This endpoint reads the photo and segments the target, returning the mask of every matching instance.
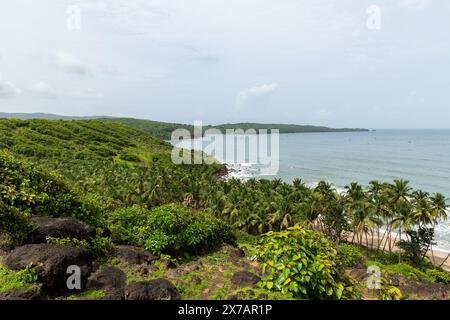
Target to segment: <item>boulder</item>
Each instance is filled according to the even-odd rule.
[[[157,279],[148,281],[131,283],[126,287],[125,292],[125,299],[128,300],[180,300],[180,295],[178,291],[174,285],[167,280],[163,279]]]
[[[98,270],[93,274],[91,276],[88,281],[87,287],[98,290],[100,289],[111,288],[123,289],[125,286],[127,278],[126,274],[121,270],[113,266],[107,265]]]
[[[103,299],[101,300],[117,301],[124,300],[125,292],[124,288],[118,288],[108,287],[103,290],[105,293],[105,295]]]
[[[49,289],[52,294],[61,291],[67,291],[67,280],[70,275],[67,272],[68,267],[74,265],[79,266],[81,273],[81,283],[83,288],[92,270],[92,261],[89,252],[82,248],[57,245],[47,244],[29,244],[15,249],[8,253],[4,258],[2,263],[6,267],[13,270],[20,270],[30,266],[34,267],[38,273],[38,281],[42,283],[45,289]]]
[[[121,245],[116,247],[114,251],[114,255],[122,262],[131,265],[150,264],[159,259],[160,258],[154,255],[142,248],[133,246]]]
[[[71,218],[53,218],[34,216],[31,219],[35,227],[29,236],[28,243],[38,244],[39,243],[47,243],[46,238],[47,236],[59,238],[74,238],[80,240],[85,240],[94,237],[96,233],[96,229],[81,221]]]
[[[232,283],[240,287],[254,287],[261,279],[260,277],[250,272],[246,271],[239,271],[234,274],[231,280]]]
[[[40,288],[28,289],[21,289],[15,288],[4,292],[0,292],[0,300],[40,300],[41,298],[41,293],[39,289]]]

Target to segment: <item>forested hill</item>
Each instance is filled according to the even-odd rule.
[[[151,161],[154,157],[164,161],[170,161],[171,146],[167,143],[138,130],[119,123],[106,123],[95,120],[86,120],[74,121],[58,120],[52,121],[41,119],[26,120],[8,119],[0,119],[0,149],[7,149],[17,155],[38,160],[54,158],[60,160],[76,159],[81,160],[107,160],[140,162]]]
[[[173,123],[169,123],[149,120],[129,118],[119,118],[98,116],[88,117],[73,117],[42,113],[30,114],[18,113],[14,114],[8,113],[0,113],[0,118],[34,119],[38,119],[59,120],[57,119],[71,120],[94,119],[105,122],[117,122],[143,131],[151,135],[165,140],[169,140],[173,131],[180,128],[189,130],[193,136],[194,129],[193,125]],[[236,124],[227,124],[212,126],[204,125],[204,130],[215,128],[219,129],[223,131],[227,129],[270,129],[279,129],[281,133],[311,133],[334,132],[355,132],[368,131],[367,129],[351,128],[330,128],[321,126],[286,124],[272,124],[250,123],[238,123]]]

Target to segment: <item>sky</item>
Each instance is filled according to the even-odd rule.
[[[450,128],[450,1],[444,0],[125,0],[1,0],[0,5],[0,112],[41,112],[81,116],[94,115],[125,116],[173,122],[190,123],[201,121],[210,124],[246,122],[310,124],[338,127],[389,128]]]

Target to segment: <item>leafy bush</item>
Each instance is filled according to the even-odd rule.
[[[394,286],[386,285],[382,285],[382,287],[380,291],[379,299],[382,300],[401,300],[403,297],[401,290]]]
[[[8,290],[16,288],[18,289],[23,288],[28,288],[32,287],[37,280],[37,272],[32,268],[28,267],[22,270],[18,271],[13,271],[8,269],[4,267],[0,264],[0,292],[8,291]]]
[[[388,274],[398,275],[402,275],[410,279],[417,281],[429,281],[430,279],[425,272],[421,271],[421,270],[410,265],[405,263],[397,263],[399,264],[394,264],[382,266],[382,271]]]
[[[337,253],[328,240],[317,232],[295,227],[283,232],[270,232],[264,235],[256,249],[263,273],[268,275],[262,281],[260,285],[265,288],[283,292],[289,292],[298,298],[325,299],[336,299],[351,298],[353,294],[353,286],[350,278],[346,277],[340,268]]]
[[[29,223],[29,215],[33,214],[52,217],[72,217],[83,220],[91,224],[100,224],[101,211],[97,209],[95,203],[82,201],[77,194],[72,191],[59,176],[29,162],[17,160],[12,154],[0,149],[0,228],[10,233],[20,240],[25,237],[30,228]]]
[[[358,266],[360,266],[364,264],[365,259],[363,254],[359,248],[353,245],[345,244],[337,246],[338,255],[342,263],[345,267],[354,268]]]
[[[229,226],[223,222],[211,216],[199,211],[193,211],[173,205],[165,205],[150,211],[139,206],[135,206],[125,209],[120,209],[112,213],[108,218],[108,226],[112,231],[114,237],[123,242],[136,245],[142,246],[156,254],[167,253],[172,255],[193,254],[204,252],[214,248],[223,243],[229,243],[234,241],[234,237]]]
[[[434,269],[428,269],[427,268],[426,273],[431,280],[436,283],[449,284],[450,284],[450,273],[442,270]]]
[[[32,225],[28,211],[22,211],[10,205],[4,203],[0,194],[0,248],[5,250],[12,248],[15,244],[20,243],[25,239],[26,239],[29,233],[32,229]],[[0,187],[1,190],[1,184]]]
[[[430,246],[435,245],[434,238],[434,228],[419,227],[418,231],[412,230],[407,231],[408,237],[409,235],[409,240],[403,240],[399,241],[398,246],[405,251],[406,256],[412,263],[416,264],[420,264],[423,260]]]
[[[141,245],[143,241],[139,237],[140,234],[145,233],[145,229],[147,228],[146,224],[149,214],[149,210],[137,205],[127,208],[119,209],[109,214],[107,221],[108,226],[112,232],[113,239],[118,242],[137,245]]]

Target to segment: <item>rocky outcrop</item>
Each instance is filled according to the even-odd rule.
[[[67,279],[71,275],[67,273],[68,267],[74,265],[79,267],[81,272],[81,284],[83,288],[86,283],[87,279],[92,270],[92,261],[89,253],[86,249],[80,248],[48,244],[29,244],[15,249],[8,253],[4,258],[2,262],[5,267],[14,270],[20,270],[30,266],[34,267],[38,273],[38,281],[42,283],[44,288],[53,293],[64,291],[68,291],[67,284]]]
[[[40,300],[41,298],[41,293],[39,288],[27,289],[21,289],[15,288],[4,292],[0,292],[0,300]]]
[[[37,216],[33,216],[31,219],[35,227],[29,236],[28,243],[36,244],[41,243],[46,243],[46,237],[67,238],[74,238],[80,240],[85,240],[94,237],[96,233],[96,229],[81,221],[71,218],[52,218]]]
[[[108,288],[114,288],[123,289],[125,286],[127,278],[126,274],[118,268],[113,266],[108,265],[102,267],[93,274],[91,276],[88,281],[87,288],[94,289],[98,290]]]
[[[237,286],[242,287],[255,287],[256,285],[261,279],[260,277],[250,272],[246,271],[239,271],[234,274],[231,280],[232,283]]]
[[[140,282],[135,282],[128,285],[125,290],[125,299],[128,300],[180,300],[180,295],[177,289],[172,283],[167,280],[163,279],[158,279],[154,280]]]
[[[106,265],[101,268],[91,275],[88,281],[87,287],[88,289],[103,290],[105,294],[104,300],[123,300],[125,293],[125,288],[127,277],[125,273],[117,267]]]
[[[122,262],[130,265],[151,264],[160,258],[154,255],[142,248],[133,246],[121,245],[115,248],[114,252],[114,256],[118,258]]]

